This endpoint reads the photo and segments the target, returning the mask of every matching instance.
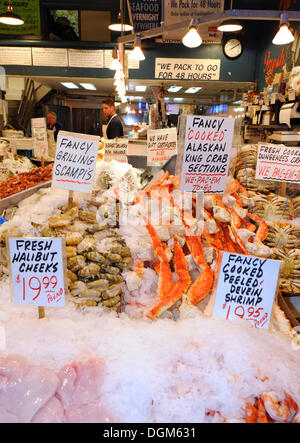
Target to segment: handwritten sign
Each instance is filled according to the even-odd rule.
[[[128,146],[128,139],[120,139],[116,140],[105,140],[104,145],[104,160],[107,161],[115,160],[121,162],[127,162]]]
[[[256,168],[256,179],[278,181],[285,182],[300,183],[300,149],[298,148],[288,147],[280,145],[263,144],[259,144],[258,147],[257,163]]]
[[[214,80],[219,80],[220,72],[220,59],[190,59],[168,58],[155,58],[155,78],[159,79],[182,80],[207,80],[205,81]]]
[[[177,128],[167,128],[169,129],[148,130],[147,135],[147,166],[161,166],[173,156],[177,153]]]
[[[213,315],[232,320],[239,318],[249,321],[252,327],[268,329],[275,295],[276,291],[281,262],[257,257],[242,255],[223,252],[223,254]]]
[[[223,194],[225,190],[231,150],[234,127],[234,119],[228,118],[197,116],[187,116],[186,124],[184,148],[180,190],[186,192],[199,192]]]
[[[65,295],[64,284],[62,242],[62,238],[9,238],[10,266],[11,283],[13,291],[15,305],[45,306],[60,307],[65,305]]]
[[[59,131],[57,140],[54,169],[53,171],[52,186],[56,188],[60,188],[74,191],[78,191],[88,193],[92,192],[93,181],[99,145],[99,137],[95,136],[64,131]]]
[[[31,121],[31,125],[33,141],[33,150],[35,158],[48,157],[48,147],[47,130],[46,119],[44,118],[32,118]]]

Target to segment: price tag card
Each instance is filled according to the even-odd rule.
[[[177,154],[177,128],[167,128],[169,129],[148,130],[147,135],[147,166],[161,166],[169,160],[172,156]]]
[[[9,238],[10,272],[11,283],[15,305],[41,306],[48,307],[60,307],[65,305],[65,293],[63,265],[63,239],[59,238]]]
[[[99,144],[99,137],[90,135],[83,134],[64,131],[59,131],[57,141],[54,167],[53,172],[52,187],[66,189],[72,191],[77,191],[87,193],[91,193],[92,189]]]
[[[44,118],[32,118],[31,121],[31,125],[33,141],[33,147],[34,155],[35,157],[40,159],[42,157],[48,157],[48,147],[47,130],[46,119]]]
[[[230,156],[235,119],[231,118],[227,118],[208,116],[193,116],[187,115],[184,148],[184,153],[182,163],[182,169],[180,190],[184,192],[198,192],[224,194],[226,186],[226,182],[230,160]]]
[[[128,148],[128,139],[109,140],[105,140],[104,145],[104,160],[107,161],[115,160],[121,162],[127,162]]]
[[[213,315],[232,320],[241,319],[249,321],[253,327],[268,329],[274,300],[276,292],[281,263],[280,261],[273,260],[251,256],[223,252],[223,254],[216,295]]]
[[[283,182],[300,183],[300,148],[287,147],[282,145],[270,144],[262,144],[258,143],[258,149],[256,171],[255,178],[261,180],[267,180]]]

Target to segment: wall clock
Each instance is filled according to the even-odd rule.
[[[224,43],[223,47],[223,51],[226,57],[230,59],[235,59],[239,57],[242,54],[243,50],[243,46],[241,42],[238,38],[230,38]]]

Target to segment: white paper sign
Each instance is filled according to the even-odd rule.
[[[14,301],[16,305],[23,305],[55,307],[60,307],[65,305],[64,277],[63,268],[63,238],[8,238],[9,244],[11,276],[11,284],[13,291]]]
[[[258,144],[258,150],[256,172],[255,178],[261,180],[266,180],[296,183],[300,183],[300,148],[289,147],[273,144]]]
[[[92,193],[93,182],[97,157],[100,140],[99,137],[90,135],[83,134],[64,131],[59,131],[57,141],[54,167],[53,172],[52,187],[88,193]]]
[[[68,50],[65,48],[32,48],[32,61],[34,66],[51,66],[68,67]]]
[[[103,68],[104,63],[103,62],[103,50],[86,50],[68,49],[68,61],[69,67]]]
[[[230,118],[198,116],[192,116],[188,115],[186,118],[186,126],[184,148],[180,190],[184,192],[199,192],[223,194],[225,190],[231,151],[234,128],[234,119]]]
[[[204,80],[208,81],[213,80],[219,80],[220,72],[220,59],[191,59],[169,58],[155,58],[155,78],[159,79],[182,80]]]
[[[48,145],[47,130],[46,119],[44,118],[34,118],[32,119],[31,120],[31,125],[33,141],[33,150],[35,158],[48,157]]]
[[[31,66],[32,64],[32,56],[31,47],[9,47],[1,46],[0,55],[0,65],[24,65]]]
[[[173,155],[177,154],[177,128],[167,128],[169,129],[148,130],[147,135],[147,166],[160,166],[166,163]]]
[[[222,260],[213,315],[232,320],[241,319],[249,321],[252,327],[268,329],[275,295],[276,291],[281,262],[257,257],[223,252]]]
[[[128,139],[126,138],[122,139],[114,140],[105,140],[104,145],[104,160],[107,161],[115,160],[121,162],[127,162],[128,148]]]

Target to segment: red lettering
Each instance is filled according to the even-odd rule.
[[[264,72],[268,72],[269,70],[273,70],[282,66],[285,64],[285,58],[284,49],[285,49],[283,46],[282,50],[281,55],[276,58],[272,59],[271,56],[271,52],[269,51],[266,52],[264,59],[265,69],[264,67]]]

